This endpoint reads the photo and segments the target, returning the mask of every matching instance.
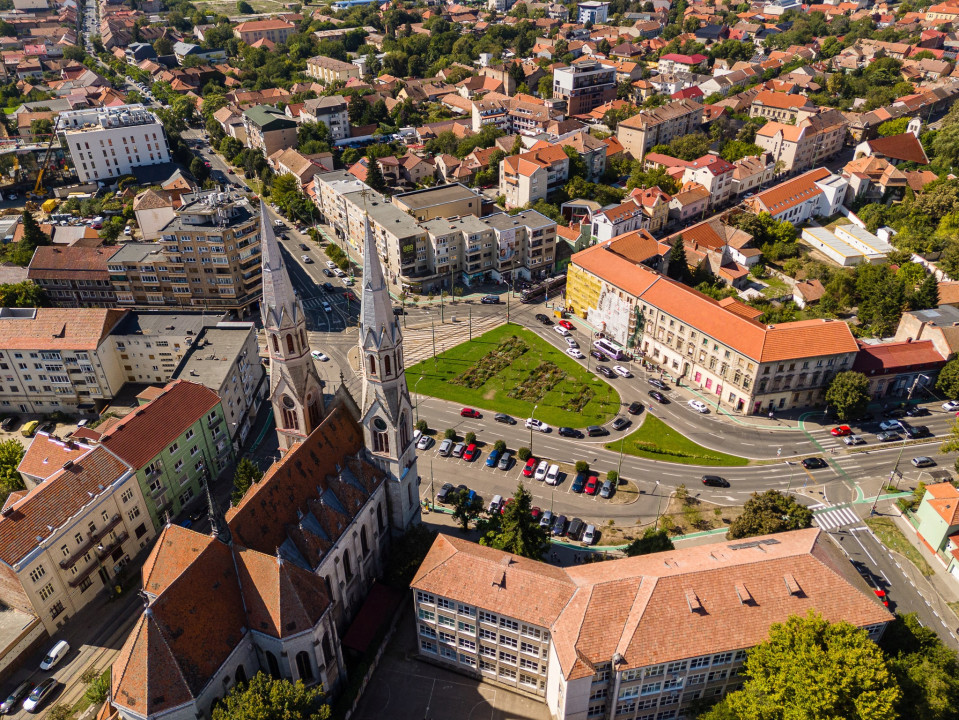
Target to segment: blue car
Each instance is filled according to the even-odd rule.
[[[499,460],[500,455],[500,451],[493,449],[488,455],[486,462],[487,467],[496,468]]]
[[[577,473],[577,474],[572,484],[571,490],[576,493],[582,493],[584,490],[588,475],[584,472],[585,473]]]

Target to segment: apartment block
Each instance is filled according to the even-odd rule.
[[[11,493],[0,514],[0,598],[7,605],[39,617],[51,637],[104,589],[112,590],[117,575],[155,535],[155,527],[147,512],[147,504],[132,468],[103,447],[74,444],[72,457],[53,469],[49,477],[29,490]]]
[[[505,196],[507,209],[525,206],[545,198],[568,181],[569,159],[562,147],[555,145],[506,157],[500,162],[500,192]]]
[[[713,208],[722,206],[729,200],[732,194],[735,166],[717,155],[709,154],[687,164],[682,177],[682,183],[697,183],[703,187],[709,192],[708,207]]]
[[[534,210],[525,210],[513,215],[497,213],[482,218],[483,223],[493,230],[496,243],[496,253],[493,271],[488,276],[491,280],[511,282],[518,278],[530,280],[542,279],[554,273],[556,261],[557,224],[549,218]]]
[[[267,40],[275,44],[285,43],[291,34],[296,33],[296,25],[279,19],[274,19],[257,20],[240,23],[234,27],[234,36],[245,44],[250,45],[259,40]]]
[[[793,123],[817,112],[818,107],[806,97],[802,95],[763,90],[758,93],[750,105],[750,117],[761,117],[774,121],[785,123]]]
[[[238,194],[205,191],[183,197],[174,219],[162,229],[159,243],[124,243],[108,264],[111,281],[120,307],[150,308],[176,306],[183,308],[204,308],[222,311],[232,310],[242,316],[249,314],[259,299],[261,281],[259,235],[259,212],[246,197]]]
[[[39,308],[21,309],[0,307],[0,411],[24,414],[44,414],[60,411],[70,414],[90,414],[115,396],[124,383],[124,377],[109,335],[127,314],[125,310]]]
[[[230,459],[233,452],[221,403],[215,392],[202,385],[182,380],[176,380],[161,388],[150,387],[139,396],[140,406],[118,421],[107,426],[99,440],[102,445],[132,469],[145,501],[145,512],[158,529],[186,506],[202,498],[205,482],[215,480]]]
[[[258,105],[243,112],[243,125],[247,135],[247,146],[254,149],[258,149],[268,157],[279,150],[296,146],[297,123],[288,117],[277,108],[265,105]]]
[[[158,118],[141,104],[103,107],[64,112],[59,115],[57,128],[65,140],[81,183],[107,181],[131,174],[136,167],[170,162],[170,155],[164,129]]]
[[[111,283],[107,262],[118,251],[118,247],[92,247],[81,245],[64,246],[47,245],[37,247],[29,265],[27,277],[43,289],[54,307],[81,307],[106,308],[116,306],[116,294]]]
[[[566,100],[568,116],[588,113],[597,107],[614,99],[616,94],[615,68],[605,66],[594,60],[584,60],[567,67],[557,68],[553,75],[553,99]],[[580,3],[581,16],[585,6],[591,4],[607,8],[609,3]]]
[[[300,122],[316,122],[326,125],[330,133],[330,138],[333,142],[350,137],[350,127],[348,113],[348,106],[346,100],[339,95],[306,100],[300,112]]]
[[[752,538],[748,542],[730,541],[564,569],[440,534],[411,582],[419,658],[449,669],[521,692],[546,703],[550,715],[558,720],[612,717],[636,720],[686,718],[699,700],[720,697],[741,687],[746,652],[766,639],[771,625],[815,611],[831,622],[847,621],[865,630],[876,641],[894,616],[876,600],[870,587],[859,577],[827,534],[817,528]]]
[[[358,66],[351,63],[324,56],[316,56],[308,59],[306,71],[309,76],[324,84],[340,81],[345,83],[350,78],[360,78],[360,70]]]
[[[848,124],[843,115],[835,110],[828,110],[807,118],[794,125],[772,121],[767,123],[757,131],[754,143],[769,153],[776,166],[776,174],[792,174],[821,166],[824,161],[842,150]]]
[[[659,144],[667,144],[676,138],[695,132],[702,124],[702,105],[692,100],[684,99],[669,103],[661,107],[643,111],[632,117],[620,122],[617,127],[617,137],[624,148],[637,160],[641,160],[652,147]]]
[[[482,212],[483,197],[473,190],[459,183],[452,183],[393,195],[391,201],[398,208],[412,215],[419,221],[468,215],[480,216]]]
[[[590,0],[578,4],[578,23],[584,23],[601,24],[607,22],[610,2],[600,2],[596,0]]]

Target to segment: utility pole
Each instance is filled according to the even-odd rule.
[[[530,451],[533,455],[533,426],[531,422],[530,427]],[[534,419],[535,413],[539,405],[534,405],[533,411],[530,416],[530,420]]]
[[[909,438],[908,434],[904,433],[904,437],[897,456],[895,464],[890,472],[887,485],[892,483],[893,479],[898,472],[898,466],[902,457],[906,443]],[[905,403],[907,406],[922,375],[917,375],[910,388],[907,394]],[[880,488],[877,492],[874,502],[869,512],[870,517],[874,515],[877,504],[883,488]]]
[[[469,306],[469,341],[473,340],[472,339],[472,308],[473,307]]]
[[[434,368],[436,363],[436,356],[435,333],[435,319],[431,317],[431,324],[432,344],[433,352]]]

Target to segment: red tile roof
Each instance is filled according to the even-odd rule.
[[[47,245],[37,247],[31,260],[28,273],[29,279],[107,280],[109,276],[107,265],[109,259],[119,251],[121,247],[89,247],[80,245],[66,246]]]
[[[166,385],[162,394],[154,400],[138,408],[105,431],[100,441],[103,445],[137,470],[144,467],[190,427],[216,407],[220,401],[216,393],[202,385],[182,380],[175,380]]]
[[[867,141],[868,146],[873,154],[880,155],[886,158],[925,165],[930,163],[921,144],[914,134],[908,132],[897,135],[882,137]]]
[[[47,433],[39,432],[34,438],[17,468],[19,472],[35,477],[46,479],[61,471],[66,462],[80,457],[90,450],[90,445],[80,443],[69,440],[61,440],[51,436]]]
[[[7,350],[78,350],[93,351],[129,311],[79,308],[37,308],[34,318],[12,317],[0,318],[0,346]]]
[[[805,173],[793,179],[775,186],[755,196],[748,201],[775,216],[788,210],[818,195],[822,191],[815,183],[831,175],[827,168],[821,167]]]
[[[915,342],[910,341],[876,344],[860,343],[860,350],[854,363],[853,370],[869,375],[919,371],[925,369],[941,368],[947,362],[936,349],[931,340]]]

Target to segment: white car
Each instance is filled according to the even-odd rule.
[[[544,480],[546,476],[548,470],[550,466],[546,460],[541,460],[536,469],[534,475],[534,480]]]
[[[323,302],[322,305],[324,312],[328,313],[332,312],[332,308],[330,304],[327,302]]]
[[[525,423],[525,428],[535,430],[544,433],[548,433],[550,430],[550,426],[546,424],[539,420],[532,418],[528,418]]]
[[[413,443],[417,443],[422,436],[422,431],[418,430],[420,429],[415,429],[413,435]]]
[[[861,436],[857,434],[851,434],[843,437],[843,441],[845,445],[849,446],[853,446],[861,444],[865,444],[865,439]]]
[[[631,373],[628,369],[621,365],[614,365],[612,369],[616,373],[622,377],[627,378],[633,377]]]
[[[312,351],[311,354],[312,358],[324,362],[329,361],[329,357],[320,351]]]
[[[554,328],[555,331],[564,337],[570,336],[570,332],[565,328],[559,325],[555,325]]]
[[[546,484],[550,485],[554,485],[558,484],[559,480],[559,466],[555,464],[549,466],[546,474],[545,479]]]
[[[700,413],[708,413],[709,411],[708,406],[703,402],[699,400],[693,399],[688,402],[688,406]]]
[[[879,426],[882,431],[897,431],[902,430],[902,424],[897,420],[885,420],[880,422]]]
[[[578,343],[574,338],[570,337],[566,337],[565,339],[568,346],[568,347],[573,348],[579,348],[579,344]]]
[[[434,442],[432,437],[426,435],[422,435],[416,445],[417,449],[422,450],[426,450],[430,448]]]
[[[579,349],[570,347],[565,352],[570,356],[577,359],[582,359],[585,357]]]
[[[326,261],[326,266],[331,269],[333,269],[337,267],[335,262],[331,261]]]
[[[959,411],[959,401],[955,400],[950,401],[942,405],[942,409],[948,412],[952,412]],[[11,196],[11,199],[15,199],[15,196]]]

